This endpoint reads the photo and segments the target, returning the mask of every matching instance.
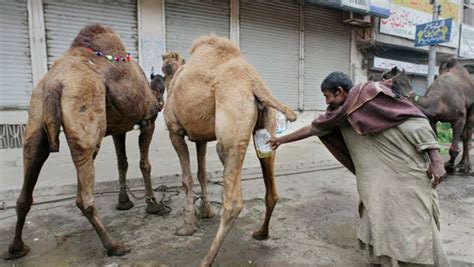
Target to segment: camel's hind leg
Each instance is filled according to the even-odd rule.
[[[109,256],[114,255],[118,256],[126,254],[130,251],[127,247],[114,241],[108,233],[100,220],[96,209],[94,205],[94,191],[95,175],[94,158],[98,151],[102,140],[106,132],[106,118],[105,89],[99,79],[82,79],[80,82],[67,84],[62,94],[61,105],[61,113],[63,120],[63,126],[77,174],[78,183],[76,204],[95,229],[99,236]]]
[[[449,148],[450,159],[445,165],[445,167],[446,171],[450,174],[454,174],[455,170],[455,164],[456,158],[460,152],[459,143],[464,128],[465,122],[466,117],[464,115],[461,119],[460,117],[456,122],[451,123],[452,128],[453,132],[453,136],[450,149]]]
[[[259,158],[260,163],[262,170],[266,191],[265,199],[266,209],[265,218],[263,223],[259,230],[253,233],[253,238],[260,240],[268,239],[269,235],[269,223],[275,206],[276,206],[278,199],[278,195],[276,189],[274,169],[275,157],[276,152],[272,152],[271,156],[264,158]],[[268,130],[271,134],[275,132],[275,111],[265,108],[261,113],[255,129],[256,130],[264,128]]]
[[[206,219],[214,217],[214,214],[209,203],[208,192],[207,194],[206,162],[206,158],[207,142],[196,142],[197,155],[198,167],[198,179],[200,184],[202,197],[201,208],[200,206],[201,215],[200,213],[201,218]]]
[[[142,124],[140,130],[139,142],[140,154],[140,167],[144,180],[146,194],[145,192],[147,207],[145,212],[152,214],[157,214],[162,215],[168,213],[168,212],[162,205],[158,204],[154,196],[153,190],[151,182],[151,165],[149,161],[149,149],[152,139],[155,127],[154,121],[148,121]]]
[[[30,209],[33,202],[32,194],[38,178],[41,169],[44,163],[50,154],[47,136],[43,129],[41,121],[33,124],[29,122],[26,128],[24,145],[23,150],[24,180],[22,190],[17,200],[16,211],[18,216],[15,232],[15,236],[9,247],[6,259],[10,259],[23,257],[30,251],[29,247],[25,245],[22,239],[22,233],[26,216]]]
[[[126,175],[128,168],[128,163],[126,153],[126,144],[125,146],[126,134],[124,133],[122,134],[114,135],[113,138],[117,159],[118,163],[119,181],[120,186],[118,200],[118,204],[116,205],[116,209],[121,210],[127,210],[133,207],[134,205],[132,201],[130,201],[129,197],[126,190]]]
[[[472,144],[472,136],[474,124],[474,105],[469,109],[468,114],[466,120],[465,126],[462,134],[463,146],[463,151],[462,158],[460,162],[457,166],[459,172],[465,175],[467,175],[471,174],[471,169],[470,158],[469,154]]]
[[[242,166],[252,130],[254,128],[257,116],[257,110],[254,102],[247,99],[239,99],[239,95],[235,95],[227,91],[224,95],[220,95],[215,97],[221,97],[221,103],[216,106],[216,135],[218,142],[217,150],[220,158],[224,165],[224,200],[223,213],[217,233],[209,249],[201,262],[201,266],[210,266],[214,260],[218,251],[222,244],[224,239],[243,208],[243,201],[241,187],[241,176]],[[241,121],[237,127],[235,124],[235,118],[247,118]],[[240,105],[235,105],[236,100]],[[225,103],[226,100],[230,102]]]
[[[172,130],[170,128],[170,138],[173,145],[178,155],[180,163],[182,170],[182,183],[185,190],[186,196],[186,201],[184,213],[184,221],[183,225],[176,229],[175,234],[181,236],[191,235],[195,232],[197,220],[194,209],[193,196],[193,183],[190,166],[190,159],[188,147],[184,139],[184,136],[180,135]]]

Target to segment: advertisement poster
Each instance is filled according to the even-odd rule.
[[[423,1],[419,0],[408,1],[404,0],[393,0],[391,4],[390,13],[390,17],[380,20],[380,32],[385,34],[397,36],[412,40],[415,40],[416,25],[427,23],[432,21],[432,7],[427,0]],[[440,4],[442,5],[440,20],[451,18],[453,19],[451,29],[450,42],[441,45],[457,48],[459,37],[459,21],[461,8],[461,4],[460,0],[440,0]]]

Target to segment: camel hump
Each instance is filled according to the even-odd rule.
[[[285,115],[286,119],[292,122],[297,119],[297,115],[291,108],[275,99],[267,88],[262,80],[258,79],[253,81],[253,87],[252,85],[254,95],[257,99],[263,106],[268,107],[274,108],[280,111]]]
[[[44,99],[44,109],[43,118],[44,128],[47,134],[49,144],[49,148],[50,152],[59,152],[59,135],[60,129],[62,122],[61,118],[60,103],[61,93],[62,95],[63,84],[57,83],[50,87],[46,87],[44,91],[45,92]]]

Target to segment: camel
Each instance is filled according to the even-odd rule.
[[[158,204],[154,196],[150,175],[151,167],[148,162],[148,156],[149,146],[151,142],[151,137],[147,137],[149,128],[153,127],[158,113],[152,120],[142,120],[138,122],[141,132],[139,138],[140,153],[141,155],[140,167],[144,179],[145,187],[145,200],[147,204],[146,212],[150,214],[155,214],[162,215],[167,214],[169,210]],[[119,181],[120,188],[119,189],[118,202],[116,206],[116,210],[126,210],[131,209],[134,205],[128,196],[127,192],[126,175],[128,167],[125,144],[126,132],[113,135],[113,139],[118,163]],[[164,77],[161,75],[152,73],[150,77],[151,81],[150,86],[155,97],[158,101],[159,113],[164,105],[164,97],[163,99],[165,88]],[[139,66],[133,62],[134,65],[145,75]],[[154,128],[150,135],[153,136]]]
[[[417,96],[413,91],[404,70],[400,71],[396,66],[382,76],[385,79],[391,79],[393,83],[393,89],[403,96],[408,97],[429,119],[432,127],[436,133],[436,124],[438,121],[450,123],[453,130],[453,139],[449,150],[450,158],[445,167],[448,173],[452,174],[457,170],[466,175],[471,174],[471,167],[469,153],[471,142],[472,132],[474,125],[474,82],[470,77],[468,72],[458,60],[454,58],[450,58],[440,64],[438,78],[431,85],[424,96]],[[462,138],[463,144],[463,151],[461,160],[459,164],[455,165],[456,158],[460,152],[459,142]]]
[[[167,96],[164,114],[171,141],[179,157],[182,173],[182,182],[186,195],[186,204],[184,212],[184,224],[176,229],[176,235],[191,235],[195,232],[197,220],[193,204],[193,182],[191,174],[188,147],[185,141],[185,135],[191,141],[196,143],[198,158],[198,177],[202,193],[201,217],[207,218],[213,216],[207,195],[205,159],[207,142],[217,140],[217,151],[224,168],[223,176],[224,188],[224,196],[223,213],[217,233],[206,255],[201,262],[201,266],[211,266],[226,235],[243,207],[241,187],[241,174],[245,153],[251,136],[256,130],[265,128],[273,134],[275,129],[275,109],[282,111],[288,120],[292,121],[296,120],[296,114],[288,107],[280,103],[273,97],[256,71],[242,56],[240,50],[225,38],[212,35],[198,38],[191,47],[191,56],[187,63],[178,69],[167,88]],[[264,222],[260,229],[254,233],[253,237],[260,240],[268,238],[268,228],[271,215],[278,199],[275,186],[274,169],[275,152],[269,157],[260,159],[266,190],[266,213]]]
[[[15,235],[6,255],[7,259],[23,257],[29,252],[30,248],[23,243],[22,234],[26,216],[30,209],[33,201],[32,194],[42,167],[51,152],[59,152],[59,132],[62,125],[76,170],[78,183],[76,204],[97,232],[109,256],[121,256],[131,251],[126,245],[114,241],[101,222],[94,204],[94,183],[95,179],[94,160],[104,136],[112,135],[117,153],[120,184],[124,185],[126,171],[128,166],[125,151],[125,134],[138,124],[140,128],[139,144],[141,157],[140,166],[145,181],[148,210],[152,212],[159,212],[162,208],[154,199],[150,181],[150,167],[148,151],[154,130],[154,122],[163,104],[159,83],[155,83],[152,90],[142,70],[137,63],[132,60],[118,36],[108,27],[96,24],[84,27],[78,34],[67,51],[54,63],[48,72],[38,83],[33,90],[30,102],[28,119],[25,131],[23,151],[24,183],[16,204],[17,220]],[[119,208],[130,206],[123,185],[119,197]]]
[[[178,53],[171,51],[162,55],[163,64],[162,65],[162,72],[164,73],[165,87],[169,88],[172,78],[179,68],[185,64],[185,61]]]

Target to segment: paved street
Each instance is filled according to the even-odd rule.
[[[354,176],[336,164],[323,164],[318,166],[288,171],[280,170],[277,179],[280,200],[274,213],[270,229],[271,238],[266,241],[254,241],[250,235],[261,223],[264,213],[264,186],[259,174],[249,172],[244,176],[243,189],[245,207],[226,239],[214,266],[365,266],[365,257],[358,249],[355,228],[357,221],[357,195]],[[220,215],[212,219],[200,222],[197,232],[191,237],[179,237],[174,235],[174,230],[181,222],[184,196],[182,190],[177,197],[170,192],[172,212],[164,217],[146,214],[144,201],[135,201],[136,206],[131,211],[115,211],[116,193],[97,195],[96,203],[103,221],[114,237],[125,242],[132,248],[132,252],[122,257],[107,257],[95,232],[76,207],[72,199],[34,206],[28,217],[23,239],[32,249],[31,255],[15,261],[0,261],[0,265],[9,266],[155,266],[197,266],[208,248],[217,229]],[[471,266],[474,261],[474,231],[472,222],[474,218],[474,178],[453,176],[439,187],[441,210],[442,239],[453,266]],[[0,213],[0,248],[4,252],[12,237],[16,218],[12,209]],[[210,182],[209,189],[213,207],[216,211],[220,211],[222,186]],[[166,180],[162,181],[173,188],[177,181]],[[43,197],[36,201],[52,200],[59,197]],[[194,192],[200,192],[197,185]],[[218,181],[218,177],[209,180]]]

